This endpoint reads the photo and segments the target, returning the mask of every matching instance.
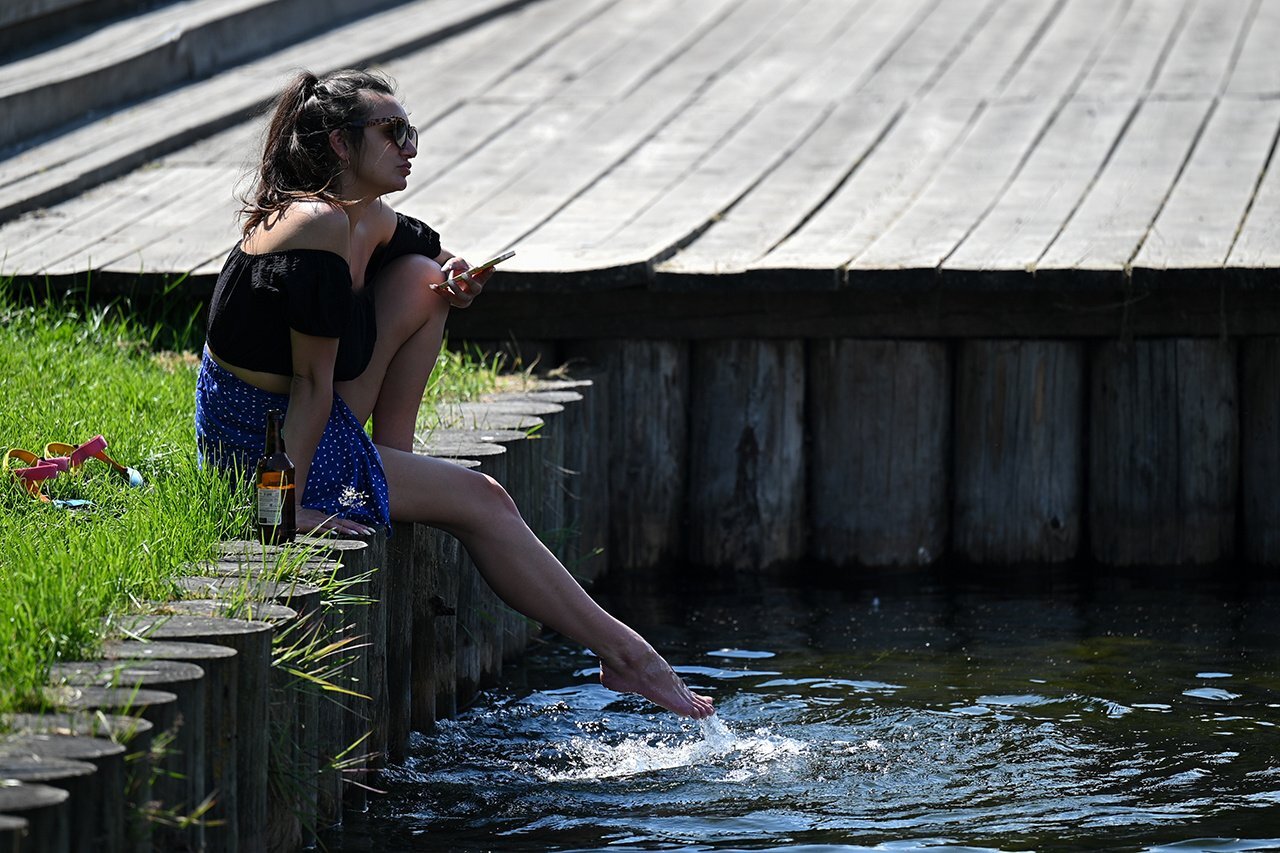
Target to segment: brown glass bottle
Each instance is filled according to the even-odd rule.
[[[279,544],[293,541],[296,531],[295,466],[287,455],[281,428],[284,414],[276,409],[268,412],[268,419],[264,454],[257,464],[255,479],[255,505],[258,534],[262,541],[269,544]]]

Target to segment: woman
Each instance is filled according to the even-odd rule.
[[[644,639],[599,607],[528,528],[505,490],[492,478],[412,451],[414,423],[451,307],[464,308],[479,294],[488,275],[466,280],[467,262],[442,248],[437,234],[424,224],[395,212],[382,197],[405,188],[416,154],[417,133],[384,77],[362,71],[339,71],[320,78],[304,71],[289,84],[274,107],[254,193],[244,206],[243,239],[227,258],[211,302],[206,346],[197,388],[196,432],[202,458],[227,469],[250,470],[263,449],[266,410],[285,408],[284,438],[297,472],[298,529],[362,536],[393,519],[429,523],[460,539],[490,586],[514,609],[591,648],[601,660],[601,682],[610,689],[640,694],[676,713],[702,719],[714,713],[710,699],[693,693]],[[372,440],[362,427],[372,417]]]

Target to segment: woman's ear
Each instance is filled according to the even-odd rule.
[[[343,129],[334,129],[329,132],[328,138],[330,146],[344,166],[349,165],[350,149]]]

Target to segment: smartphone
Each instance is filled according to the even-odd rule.
[[[470,277],[475,274],[481,273],[514,256],[515,250],[509,250],[481,264],[469,268],[463,275]]]

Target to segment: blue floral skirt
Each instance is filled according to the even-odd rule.
[[[386,477],[378,450],[352,411],[338,395],[334,394],[332,409],[309,470],[300,506],[362,523],[388,525],[390,521]],[[287,411],[289,397],[253,387],[226,370],[205,353],[197,381],[195,421],[198,452],[201,464],[208,463],[239,477],[252,473],[264,451],[267,414],[272,409]]]

